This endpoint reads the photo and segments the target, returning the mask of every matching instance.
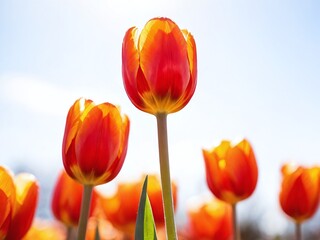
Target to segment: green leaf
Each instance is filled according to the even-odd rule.
[[[149,199],[147,193],[148,176],[146,176],[143,186],[139,205],[135,231],[135,240],[157,240],[155,225],[152,210]]]

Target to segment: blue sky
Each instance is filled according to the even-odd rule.
[[[247,138],[253,145],[259,166],[260,173],[257,189],[253,198],[238,205],[244,216],[247,209],[255,207],[255,214],[264,220],[264,230],[280,232],[287,228],[287,220],[278,208],[277,195],[279,189],[281,164],[291,160],[301,164],[310,165],[319,164],[320,128],[320,78],[320,5],[318,1],[203,1],[178,0],[174,1],[118,0],[102,1],[67,0],[28,0],[0,1],[0,162],[14,169],[27,169],[35,174],[51,188],[58,171],[62,166],[61,147],[66,114],[72,103],[81,96],[100,102],[107,101],[121,106],[122,111],[130,116],[131,130],[128,154],[123,169],[111,187],[118,181],[129,179],[145,172],[158,172],[158,159],[155,118],[136,109],[129,100],[124,90],[121,74],[121,44],[126,30],[132,26],[142,27],[151,18],[158,16],[170,17],[182,28],[187,28],[195,36],[198,52],[198,85],[193,99],[182,111],[168,116],[171,171],[172,177],[179,183],[180,208],[182,213],[190,197],[207,194],[201,148],[211,148],[223,139]]]

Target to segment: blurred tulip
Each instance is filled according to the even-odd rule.
[[[154,18],[147,22],[139,36],[137,27],[133,27],[128,30],[124,38],[122,48],[122,73],[124,85],[128,96],[133,104],[139,109],[145,112],[156,115],[158,113],[173,113],[179,111],[189,102],[195,91],[197,79],[197,62],[196,45],[193,36],[186,30],[182,30],[171,20],[167,18]]]
[[[16,190],[16,199],[13,211],[12,217],[6,239],[15,240],[20,240],[26,234],[30,227],[32,223],[35,213],[37,205],[39,192],[39,188],[36,178],[31,174],[25,173],[21,173],[14,177],[14,182]]]
[[[5,168],[0,166],[0,240],[5,239],[6,236],[9,228],[13,212],[13,210],[15,203],[15,188],[12,175],[11,175],[10,171]]]
[[[232,236],[232,210],[230,205],[224,202],[213,198],[208,201],[206,201],[194,207],[190,207],[188,210],[189,221],[188,230],[189,239],[206,240],[230,240]]]
[[[231,204],[234,204],[249,197],[255,189],[258,177],[258,170],[256,161],[253,150],[248,141],[244,139],[240,142],[234,145],[233,145],[228,141],[222,141],[219,146],[216,147],[209,151],[207,150],[203,150],[203,154],[205,162],[207,183],[210,189],[215,196],[220,199]]]
[[[100,238],[98,239],[102,240],[123,240],[122,235],[122,234],[117,231],[112,225],[111,223],[106,220],[102,218],[98,218],[92,217],[90,218],[89,218],[86,236],[86,240],[94,240],[96,239],[97,229]]]
[[[142,187],[145,177],[142,177],[139,181],[123,183],[119,183],[117,188],[117,192],[112,196],[101,196],[101,205],[107,219],[116,227],[120,230],[126,233],[130,236],[132,236],[134,232],[136,220]],[[164,222],[163,204],[161,187],[159,178],[155,175],[148,175],[148,186],[147,191],[150,202],[152,209],[154,218],[156,225],[160,227],[163,226]],[[174,205],[176,208],[177,198],[177,188],[175,184],[176,183],[172,183]]]
[[[119,172],[123,164],[126,155],[129,131],[129,120],[127,116],[122,116],[118,108],[109,103],[104,103],[96,105],[90,100],[80,98],[73,104],[68,113],[64,135],[62,149],[63,163],[66,171],[72,178],[85,185],[99,185],[111,181]]]
[[[60,173],[53,191],[53,195],[51,204],[53,215],[54,213],[55,218],[63,223],[68,227],[73,227],[78,225],[80,214],[82,197],[83,193],[83,185],[70,178],[67,173],[63,169]],[[89,215],[92,215],[93,211],[94,211],[97,199],[97,194],[95,190],[93,190],[92,198],[91,203],[91,207]]]
[[[66,235],[65,230],[62,225],[56,222],[47,220],[40,219],[36,219],[33,223],[30,229],[26,235],[23,239],[24,240],[59,240],[66,239]]]
[[[285,164],[282,168],[282,173],[283,175],[279,199],[282,210],[297,223],[301,223],[310,218],[314,215],[318,208],[320,197],[320,184],[319,168],[315,167],[311,168],[307,168],[300,166],[295,167],[290,164]]]

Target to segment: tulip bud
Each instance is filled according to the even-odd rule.
[[[173,113],[179,111],[189,102],[195,91],[197,79],[197,62],[196,45],[193,36],[186,30],[182,30],[171,20],[167,18],[154,18],[147,22],[138,36],[138,29],[134,27],[129,29],[124,38],[122,48],[122,73],[124,85],[128,96],[134,105],[139,109],[150,114],[165,113]]]

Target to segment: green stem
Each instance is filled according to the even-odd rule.
[[[233,239],[236,240],[241,240],[241,238],[237,222],[237,218],[236,203],[234,204],[232,204],[232,213],[233,229]]]
[[[302,238],[301,227],[301,223],[297,223],[296,222],[295,227],[296,240],[301,240]]]
[[[174,216],[174,211],[172,194],[171,185],[170,172],[169,159],[168,148],[167,125],[167,113],[158,113],[156,116],[157,119],[158,137],[159,154],[160,166],[161,180],[163,200],[165,217],[165,223],[167,235],[167,240],[175,240],[177,239],[175,223]]]
[[[90,205],[91,201],[91,197],[93,188],[93,185],[84,185],[84,189],[81,206],[81,210],[78,228],[78,240],[85,240],[87,225],[89,214]]]

